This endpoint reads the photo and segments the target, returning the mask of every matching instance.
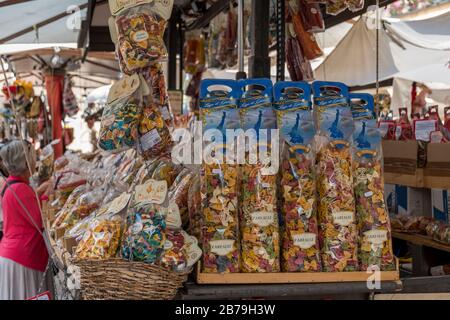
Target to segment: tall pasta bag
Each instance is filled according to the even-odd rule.
[[[242,272],[280,272],[280,259],[279,226],[277,208],[277,170],[271,170],[272,165],[277,165],[270,162],[272,149],[270,131],[276,128],[276,119],[272,104],[272,81],[268,79],[251,79],[238,81],[240,95],[239,108],[242,129],[246,132],[248,143],[245,147],[238,145],[239,151],[245,152],[245,160],[241,167],[240,208],[240,221],[242,256]],[[251,158],[250,154],[259,156]]]
[[[138,128],[139,122],[142,112],[142,107],[143,95],[140,76],[136,75],[131,76],[126,76],[111,87],[108,97],[107,105],[104,110],[101,121],[101,126],[98,144],[99,148],[105,151],[116,153],[132,148],[136,147],[138,136]]]
[[[314,138],[316,132],[312,113],[311,98],[311,89],[309,83],[299,82],[278,82],[274,88],[275,107],[280,132],[281,154],[279,181],[279,191],[281,207],[282,227],[282,270],[286,272],[312,272],[321,271],[321,264],[318,234],[316,195],[316,179],[315,168],[316,154]]]
[[[323,270],[329,272],[352,271],[358,270],[358,260],[357,255],[358,235],[355,211],[355,200],[353,190],[352,159],[352,147],[353,121],[350,107],[348,103],[348,88],[344,84],[335,82],[320,82],[313,82],[315,119],[317,131],[316,140],[318,150],[317,159],[318,216],[319,222],[319,237],[322,256]]]
[[[208,79],[202,81],[200,99],[200,117],[202,122],[204,141],[209,140],[203,144],[203,154],[208,156],[203,159],[201,180],[202,216],[202,227],[201,234],[203,250],[203,273],[235,273],[240,272],[240,253],[238,207],[238,166],[234,163],[227,163],[225,158],[227,154],[235,152],[231,142],[226,140],[226,129],[239,129],[239,114],[237,106],[237,100],[239,96],[236,82],[231,80]],[[212,86],[219,86],[222,88],[210,90]]]
[[[381,135],[378,128],[374,108],[374,101],[371,94],[350,94],[349,96],[355,127],[353,138],[353,158],[354,190],[356,201],[356,210],[359,233],[359,262],[361,270],[379,270],[384,271],[395,270],[395,264],[392,246],[390,222],[384,199],[384,184],[382,162]]]

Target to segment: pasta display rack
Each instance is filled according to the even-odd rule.
[[[197,284],[272,284],[295,283],[317,283],[352,282],[366,282],[379,281],[383,282],[390,281],[400,281],[398,260],[397,263],[396,271],[382,271],[377,274],[368,271],[340,272],[304,272],[258,273],[232,273],[224,274],[202,273],[200,264],[198,264],[196,278]]]

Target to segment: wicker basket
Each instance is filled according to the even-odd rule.
[[[169,300],[174,299],[178,291],[186,281],[189,273],[178,273],[170,272],[160,267],[138,262],[131,262],[120,259],[112,259],[103,261],[88,261],[82,260],[74,263],[80,268],[82,300]]]

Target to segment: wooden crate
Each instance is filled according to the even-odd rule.
[[[202,273],[200,263],[197,264],[197,284],[272,284],[295,283],[322,283],[345,282],[367,282],[373,274],[362,271],[354,272],[327,272],[305,273],[286,273],[282,272],[278,273],[234,273],[224,274]],[[396,281],[400,280],[399,269],[399,265],[397,260],[397,271],[384,271],[380,273],[381,281]]]

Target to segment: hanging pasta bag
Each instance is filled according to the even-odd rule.
[[[275,85],[275,106],[280,133],[281,151],[280,176],[280,192],[282,219],[282,270],[286,272],[314,272],[321,271],[321,262],[318,235],[315,162],[316,156],[314,137],[316,132],[313,119],[310,95],[311,91],[309,84],[300,82],[280,82]]]
[[[101,126],[98,144],[100,149],[110,152],[120,152],[127,149],[135,147],[138,139],[138,126],[141,115],[142,101],[141,82],[138,75],[134,75],[129,77],[127,76],[112,86],[108,98],[108,103],[104,110],[101,121]]]

